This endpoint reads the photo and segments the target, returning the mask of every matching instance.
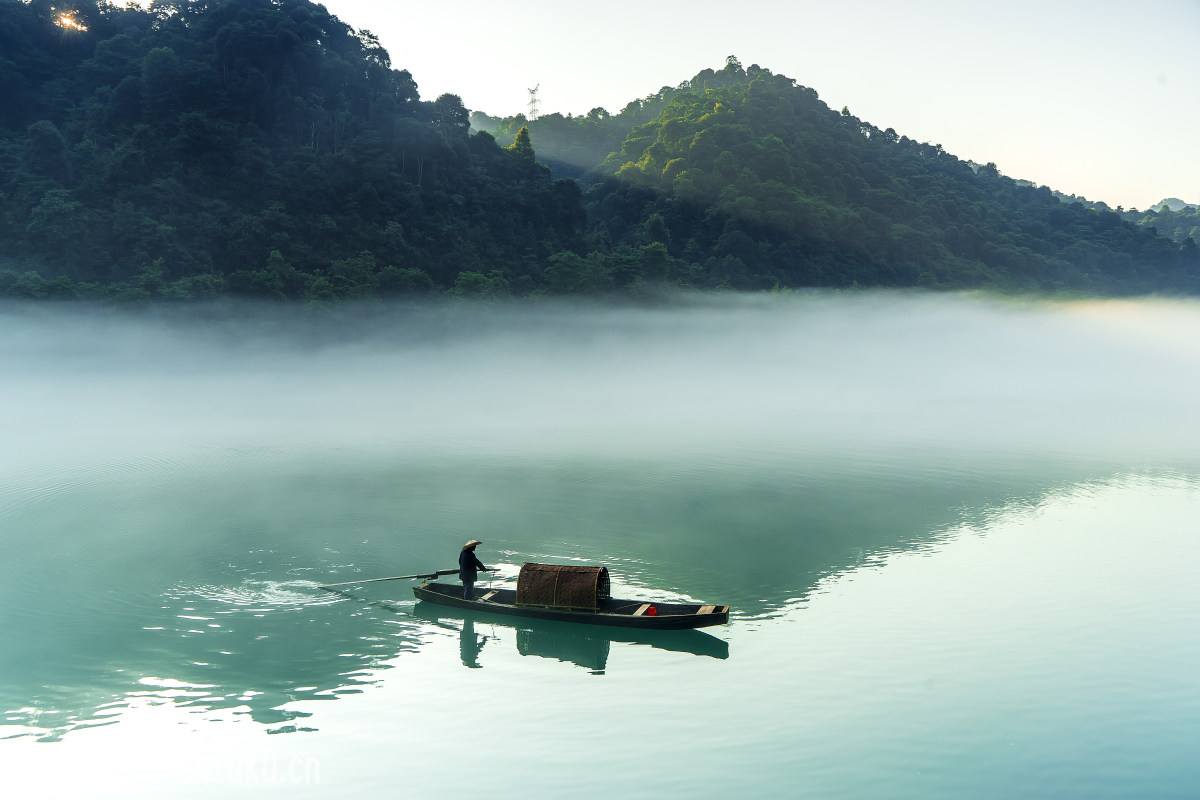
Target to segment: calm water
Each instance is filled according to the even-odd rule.
[[[1200,591],[1200,426],[1200,305],[1162,301],[1018,303],[963,296],[819,295],[691,300],[667,308],[611,309],[543,304],[319,311],[239,308],[118,314],[89,308],[5,307],[0,320],[0,790],[8,797],[350,797],[376,791],[529,798],[579,791],[611,797],[1136,798],[1200,796]],[[468,536],[508,582],[526,559],[608,564],[620,596],[731,603],[729,627],[648,637],[458,613],[414,603],[409,582],[374,585],[340,596],[317,591],[318,583],[449,567]]]

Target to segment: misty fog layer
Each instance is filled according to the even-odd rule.
[[[276,306],[168,307],[132,311],[74,305],[0,306],[0,475],[9,480],[45,465],[87,465],[153,457],[187,458],[216,447],[318,452],[344,448],[380,454],[648,458],[735,452],[752,459],[781,453],[868,458],[873,450],[959,451],[1163,462],[1190,458],[1200,444],[1196,415],[1200,387],[1200,304],[1189,301],[1016,301],[969,295],[804,293],[795,295],[686,297],[659,307],[622,307],[552,302],[342,307],[331,310]]]
[[[118,775],[125,796],[174,797],[181,785],[180,753],[214,764],[296,752],[319,760],[331,786],[394,788],[397,775],[452,769],[463,720],[445,709],[465,698],[487,698],[479,717],[503,721],[507,736],[485,749],[499,788],[527,786],[529,744],[551,730],[581,730],[579,746],[616,770],[619,797],[661,796],[684,784],[661,763],[690,763],[691,796],[792,796],[798,763],[819,796],[869,796],[884,784],[904,798],[977,796],[981,784],[1032,797],[1067,786],[1142,798],[1185,765],[1198,708],[1195,574],[1200,567],[1195,416],[1200,306],[1179,301],[1049,302],[948,295],[815,293],[779,296],[679,296],[652,308],[540,302],[406,306],[170,306],[119,310],[70,305],[0,306],[0,541],[12,556],[0,562],[0,743],[45,795],[95,794],[97,776]],[[407,582],[382,582],[330,597],[319,585],[450,567],[466,538],[482,539],[488,579],[512,584],[524,562],[606,564],[616,598],[730,604],[733,624],[681,639],[623,640],[591,625],[512,625],[416,601]],[[547,787],[578,787],[578,766],[569,760],[542,770]],[[164,770],[141,788],[125,784],[158,765]],[[639,740],[611,736],[614,725],[641,732]]]

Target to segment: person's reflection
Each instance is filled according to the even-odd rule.
[[[460,635],[460,655],[463,666],[470,668],[481,668],[478,659],[487,637],[477,635],[474,626],[474,620],[468,618],[464,622]]]

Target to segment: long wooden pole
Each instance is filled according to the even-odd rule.
[[[342,586],[357,585],[369,583],[409,579],[432,578],[458,573],[459,569],[447,569],[429,573],[400,576],[384,577],[351,581],[322,585],[317,588],[323,589],[329,589]],[[489,569],[483,571],[493,571]]]

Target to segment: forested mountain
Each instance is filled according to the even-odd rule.
[[[1160,235],[1181,243],[1189,238],[1200,245],[1200,205],[1189,204],[1175,198],[1167,198],[1144,212],[1128,212],[1122,216],[1139,225],[1154,229]]]
[[[675,89],[666,89],[610,118],[598,110],[582,118],[549,117],[528,124],[534,141],[545,159],[578,163],[579,149],[568,149],[572,125],[588,142],[623,138],[620,146],[591,167],[586,201],[594,239],[615,246],[656,241],[665,245],[680,280],[750,287],[773,285],[995,286],[1016,289],[1076,288],[1109,291],[1196,290],[1200,269],[1195,246],[1180,246],[1123,220],[1117,213],[1062,201],[1050,190],[1003,177],[992,164],[978,168],[947,153],[939,146],[920,143],[825,106],[814,91],[755,65],[746,70],[732,58],[721,71],[706,70]],[[492,129],[503,133],[524,119],[493,121]],[[654,110],[653,118],[643,122],[645,105]],[[476,127],[491,121],[476,114]]]
[[[47,284],[33,275],[7,276],[9,294],[71,293],[75,283],[120,284],[130,296],[165,293],[184,297],[229,292],[263,296],[332,297],[449,287],[495,289],[533,287],[549,254],[579,246],[584,218],[576,183],[552,180],[548,170],[534,163],[530,146],[502,148],[488,134],[469,135],[468,113],[455,95],[422,102],[410,73],[392,68],[389,56],[369,32],[356,32],[308,0],[157,0],[150,11],[98,3],[0,2],[0,260],[21,274],[32,268],[60,279]]]
[[[1062,201],[1047,189],[1028,186],[852,116],[830,110],[812,90],[755,65],[745,70],[735,60],[609,114],[600,108],[583,117],[546,116],[534,121],[471,116],[453,94],[422,101],[410,73],[396,68],[373,34],[352,29],[309,0],[158,0],[149,10],[103,3],[0,0],[0,294],[31,296],[201,297],[222,294],[320,299],[427,291],[478,294],[633,291],[657,283],[702,287],[849,286],[990,287],[1118,292],[1197,291],[1200,260],[1192,240],[1173,241],[1110,211]]]
[[[1200,205],[1189,203],[1181,199],[1174,197],[1164,199],[1153,206],[1149,210],[1157,212],[1168,211],[1178,212],[1190,209],[1200,209]]]

